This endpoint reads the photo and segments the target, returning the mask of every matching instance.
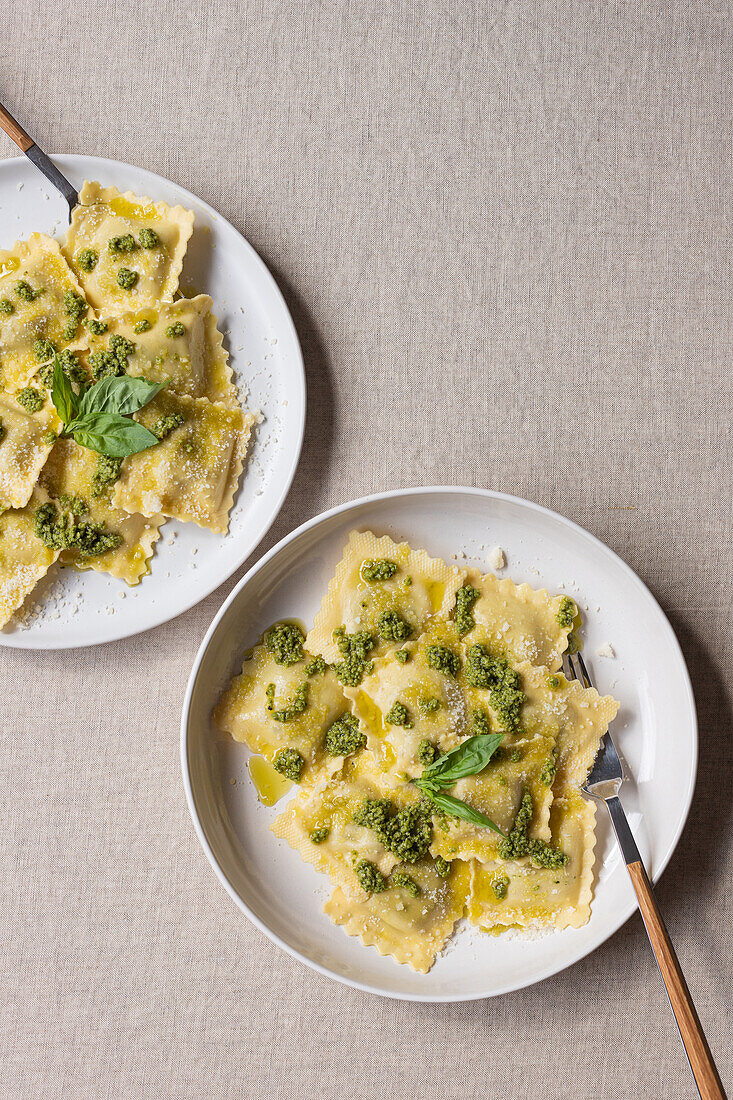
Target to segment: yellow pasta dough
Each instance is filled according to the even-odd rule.
[[[48,549],[34,533],[34,514],[37,507],[47,499],[44,493],[36,489],[24,508],[5,511],[0,517],[0,627],[4,626],[56,560],[58,556],[58,551]]]
[[[41,412],[30,414],[10,395],[0,393],[0,511],[9,508],[22,508],[30,498],[34,487],[51,450],[55,426],[58,422],[48,401]]]
[[[129,311],[153,306],[160,301],[172,300],[177,288],[186,247],[193,229],[194,214],[180,206],[172,206],[127,192],[123,194],[116,187],[102,187],[98,182],[85,181],[79,195],[79,203],[74,209],[64,249],[65,254],[92,306],[106,315],[121,314]],[[84,264],[84,252],[97,255],[95,266],[88,270]],[[133,272],[132,286],[121,285],[121,270]],[[146,248],[146,232],[153,230],[157,243]]]

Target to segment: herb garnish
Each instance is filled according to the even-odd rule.
[[[105,377],[93,385],[83,388],[77,394],[64,371],[58,355],[54,354],[51,393],[53,403],[64,425],[61,435],[73,438],[79,445],[113,458],[123,458],[157,444],[158,438],[141,424],[131,419],[131,415],[147,405],[168,382],[153,383],[141,378],[126,376]]]
[[[476,825],[489,827],[504,837],[501,829],[487,816],[460,800],[446,793],[446,789],[452,786],[460,779],[480,773],[487,766],[503,739],[503,733],[473,735],[437,759],[425,769],[419,778],[412,780],[415,786],[444,813]]]

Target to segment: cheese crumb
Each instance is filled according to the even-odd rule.
[[[610,643],[606,642],[597,651],[597,656],[614,659],[616,655],[614,649]]]
[[[502,570],[506,565],[506,557],[505,552],[502,547],[496,546],[490,553],[488,559],[489,568],[493,570]]]

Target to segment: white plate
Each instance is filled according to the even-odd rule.
[[[218,876],[240,909],[277,944],[323,974],[370,992],[418,1001],[456,1001],[497,995],[539,981],[582,958],[609,937],[633,913],[635,902],[628,876],[610,836],[604,812],[599,812],[595,898],[588,925],[533,940],[496,938],[462,927],[428,975],[419,975],[345,935],[320,910],[330,890],[327,881],[267,830],[275,811],[259,804],[246,770],[247,749],[216,736],[209,717],[223,687],[240,667],[243,652],[274,619],[294,616],[310,624],[351,528],[368,528],[403,539],[451,562],[451,555],[464,550],[469,563],[485,567],[488,552],[498,544],[507,551],[506,573],[519,582],[571,594],[586,614],[584,652],[601,693],[612,692],[622,705],[612,731],[628,776],[622,791],[624,805],[647,866],[656,878],[669,861],[686,819],[694,786],[697,757],[696,717],[688,672],[674,633],[655,599],[627,565],[595,538],[563,517],[526,501],[477,488],[437,488],[396,491],[346,504],[311,520],[279,543],[242,580],[217,615],[202,644],[189,680],[182,718],[182,764],[188,803],[201,842]],[[597,658],[596,651],[610,641],[617,658]]]
[[[163,623],[193,606],[224,581],[243,563],[271,526],[292,482],[301,448],[305,417],[305,381],[301,350],[290,314],[274,279],[247,241],[207,204],[179,186],[151,172],[109,159],[76,155],[54,156],[53,161],[78,188],[86,178],[180,205],[195,211],[195,226],[183,267],[181,289],[211,294],[236,380],[245,393],[249,389],[248,408],[261,410],[266,420],[257,430],[246,473],[232,511],[230,532],[225,538],[190,524],[166,523],[151,563],[153,571],[135,587],[97,573],[55,569],[36,591],[42,610],[22,628],[12,623],[0,633],[0,644],[19,648],[50,649],[85,646],[123,638]],[[38,230],[61,238],[68,224],[68,206],[26,157],[0,162],[1,247],[6,247]]]

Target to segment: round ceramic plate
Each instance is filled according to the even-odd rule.
[[[275,519],[290,486],[300,454],[305,416],[305,380],[301,351],[292,319],[274,279],[247,241],[212,208],[182,188],[151,172],[112,160],[77,155],[54,156],[58,168],[79,188],[86,178],[194,210],[195,225],[183,266],[181,289],[184,294],[210,293],[240,391],[249,409],[260,409],[264,418],[253,439],[248,464],[231,515],[230,533],[223,537],[193,525],[169,521],[163,528],[151,562],[151,572],[135,587],[98,573],[53,569],[26,602],[41,605],[38,612],[10,623],[0,634],[0,644],[21,648],[50,649],[92,645],[126,637],[163,623],[193,606],[229,577],[253,551]],[[68,206],[25,157],[0,162],[0,247],[6,247],[38,230],[62,238],[68,225]]]
[[[585,613],[584,652],[600,693],[612,693],[622,705],[611,730],[627,770],[621,797],[647,866],[656,878],[667,864],[686,820],[695,781],[697,753],[696,717],[689,678],[681,651],[668,621],[647,588],[615,554],[587,532],[558,515],[526,501],[479,489],[436,488],[397,491],[352,502],[313,519],[280,542],[242,580],[216,617],[201,646],[188,685],[182,720],[182,762],[187,798],[199,838],[219,878],[241,910],[278,945],[318,971],[360,989],[392,997],[429,1001],[467,1000],[501,994],[541,980],[582,958],[616,931],[636,907],[632,888],[601,808],[598,815],[595,896],[588,925],[533,939],[488,936],[462,924],[428,975],[420,975],[347,936],[321,912],[330,883],[267,829],[277,811],[259,804],[246,768],[247,749],[216,734],[209,716],[225,685],[241,666],[243,653],[274,620],[292,616],[310,624],[352,527],[404,539],[438,557],[487,568],[488,553],[498,544],[506,550],[507,566],[501,575],[573,596]],[[596,656],[610,642],[615,658]]]

